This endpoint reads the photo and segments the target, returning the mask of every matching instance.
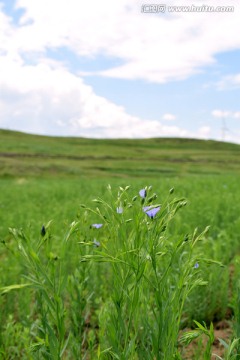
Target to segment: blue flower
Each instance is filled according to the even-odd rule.
[[[91,225],[93,229],[94,228],[98,229],[102,227],[104,225],[102,224],[93,224]]]
[[[141,189],[139,192],[140,197],[145,198],[146,198],[146,196],[147,194],[145,189]]]
[[[116,210],[118,214],[122,214],[123,213],[123,209],[121,206],[119,208],[118,206]]]
[[[199,263],[197,261],[194,266],[195,269],[199,268]]]
[[[155,207],[155,208],[151,206],[146,206],[148,207],[144,207],[143,210],[151,219],[153,219],[159,211],[160,209],[160,205],[159,207]]]
[[[96,241],[96,239],[94,239],[93,244],[95,247],[99,247],[100,246],[100,242]]]

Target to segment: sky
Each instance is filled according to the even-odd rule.
[[[75,136],[93,138],[131,138],[180,137],[221,140],[240,143],[240,0],[165,0],[153,3],[152,0],[85,0],[0,0],[0,128],[21,131],[35,134],[55,136]]]

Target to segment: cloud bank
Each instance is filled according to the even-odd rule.
[[[186,13],[182,12],[159,14],[147,14],[141,12],[141,3],[137,0],[132,1],[122,0],[115,2],[109,0],[82,2],[75,0],[55,0],[47,1],[17,0],[14,9],[23,11],[19,21],[15,21],[4,12],[4,2],[0,3],[0,68],[4,69],[0,78],[0,108],[1,112],[0,127],[15,129],[34,133],[56,135],[71,135],[93,137],[151,137],[162,136],[207,137],[211,135],[210,126],[204,126],[192,132],[175,125],[165,125],[164,120],[176,120],[176,116],[169,113],[163,115],[162,121],[145,119],[127,113],[124,107],[96,94],[91,86],[87,85],[87,75],[95,75],[114,78],[135,79],[162,84],[171,81],[180,81],[204,70],[206,66],[214,66],[216,53],[240,48],[240,38],[236,35],[240,30],[238,1],[230,1],[236,7],[232,14],[214,13]],[[49,49],[64,49],[68,49],[79,58],[92,59],[102,55],[111,59],[117,59],[121,65],[85,74],[74,71],[70,65],[49,56]],[[231,75],[228,81],[238,80],[238,75]],[[226,1],[218,1],[218,5],[226,5]],[[177,5],[177,1],[172,1],[172,5]],[[208,4],[216,2],[209,0]]]

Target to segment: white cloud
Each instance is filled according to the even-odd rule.
[[[48,47],[54,48],[65,46],[81,56],[94,56],[101,54],[122,60],[122,65],[98,73],[103,76],[132,79],[144,79],[148,81],[162,83],[172,80],[184,79],[201,70],[206,66],[213,64],[215,54],[225,51],[240,48],[240,38],[235,34],[240,32],[240,24],[239,19],[240,9],[238,0],[232,0],[231,5],[235,6],[234,12],[228,13],[207,12],[203,13],[181,12],[171,13],[167,11],[164,15],[141,13],[142,2],[138,0],[129,1],[125,0],[112,1],[108,0],[81,2],[77,0],[51,0],[51,2],[44,0],[38,2],[30,0],[17,0],[17,6],[25,9],[25,14],[22,18],[21,26],[11,39],[9,47],[13,46],[20,51],[44,51]],[[226,6],[226,0],[219,0],[218,5]],[[216,0],[209,0],[208,5],[216,5]],[[173,0],[170,5],[179,5],[178,0]],[[145,1],[151,4],[151,0]]]
[[[233,116],[235,119],[240,119],[240,111],[236,112],[235,113],[234,111]]]
[[[209,139],[211,134],[211,128],[208,126],[203,126],[199,128],[198,131],[199,137],[205,139]]]
[[[47,64],[41,64],[34,66],[20,64],[1,58],[0,66],[2,65],[7,71],[3,73],[0,81],[2,97],[0,102],[1,114],[0,126],[5,127],[7,121],[9,128],[15,128],[34,133],[72,135],[92,137],[132,137],[177,136],[187,136],[188,132],[177,127],[169,127],[163,126],[160,122],[151,120],[143,119],[127,114],[124,108],[116,105],[102,97],[98,96],[93,92],[92,88],[84,83],[82,79],[72,74],[61,66],[52,68]]]
[[[229,117],[231,113],[229,111],[217,110],[213,110],[212,112],[212,116],[218,118],[224,118]]]
[[[217,89],[221,90],[232,89],[240,88],[240,72],[239,74],[229,75],[222,78],[216,85],[217,85]]]
[[[81,79],[61,67],[52,69],[50,66],[41,64],[39,66],[15,65],[8,63],[13,76],[4,75],[1,80],[1,98],[0,102],[1,114],[0,127],[7,127],[11,129],[19,129],[23,131],[40,134],[82,136],[97,138],[125,138],[140,138],[164,136],[179,137],[197,137],[201,136],[201,131],[191,132],[176,126],[166,126],[155,120],[141,119],[138,117],[127,114],[124,108],[113,103],[95,94],[90,86],[86,85]]]
[[[175,120],[176,118],[176,116],[170,113],[167,113],[162,116],[162,120],[171,121]]]
[[[0,9],[0,63],[1,73],[0,82],[1,96],[0,103],[1,113],[0,126],[45,134],[76,135],[94,137],[145,137],[168,136],[198,137],[210,135],[210,129],[206,127],[191,132],[176,126],[167,126],[156,120],[141,119],[127,113],[123,107],[95,94],[92,87],[88,86],[83,79],[72,72],[70,67],[48,57],[48,49],[68,48],[79,57],[93,58],[99,55],[119,59],[123,65],[97,73],[103,76],[131,79],[139,79],[159,83],[186,78],[199,71],[205,66],[213,64],[215,53],[240,47],[240,38],[235,35],[240,31],[238,0],[232,0],[237,10],[230,14],[204,13],[182,13],[158,15],[141,13],[142,2],[134,0],[130,3],[126,0],[113,1],[109,0],[82,2],[78,0],[55,0],[47,1],[17,0],[16,8],[24,8],[25,12],[17,25]],[[174,116],[170,113],[163,116],[163,120],[174,120]],[[224,0],[219,0],[218,5],[226,5]],[[177,0],[173,0],[171,5],[178,4]],[[215,1],[209,0],[209,4]]]
[[[239,119],[240,117],[240,111],[235,112],[223,110],[213,110],[212,113],[211,113],[213,117],[220,118],[220,119],[231,118]]]

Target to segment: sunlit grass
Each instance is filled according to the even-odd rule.
[[[121,186],[117,180],[109,187],[106,182],[71,180],[0,180],[4,192],[1,201],[2,208],[1,235],[2,246],[1,251],[2,266],[1,279],[1,305],[4,310],[1,315],[1,350],[5,357],[10,350],[23,358],[34,358],[93,359],[97,358],[110,359],[182,359],[178,344],[179,329],[187,325],[192,326],[194,320],[207,323],[224,318],[230,305],[234,314],[237,300],[231,302],[229,291],[229,267],[239,249],[239,205],[234,202],[239,191],[236,177],[201,178],[192,183],[185,179],[161,179],[145,186],[142,181],[136,181],[129,189],[121,180]],[[20,339],[13,349],[9,346],[12,332]],[[24,229],[6,232],[8,227]],[[208,232],[204,232],[206,225],[210,225]]]
[[[181,139],[122,140],[59,139],[0,131],[0,233],[1,287],[0,359],[166,359],[185,359],[186,344],[196,338],[191,359],[210,360],[213,340],[213,329],[211,324],[227,318],[232,328],[232,338],[222,341],[225,351],[224,359],[237,359],[240,347],[239,284],[240,222],[239,145]],[[178,330],[188,327],[184,342],[180,342]]]

